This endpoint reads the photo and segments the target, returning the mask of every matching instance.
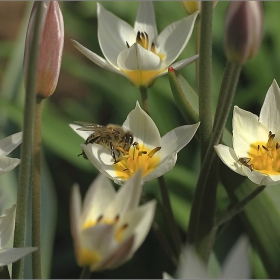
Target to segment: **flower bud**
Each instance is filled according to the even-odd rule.
[[[201,1],[183,1],[182,3],[184,8],[189,15],[190,15],[196,12],[197,11],[201,12]],[[218,1],[212,1],[213,3],[213,8],[215,7]]]
[[[35,88],[36,95],[42,98],[46,98],[53,94],[56,87],[60,71],[62,53],[64,41],[64,26],[63,17],[59,5],[57,1],[43,2],[43,13],[41,21],[39,46],[38,55],[38,60],[36,80],[36,90]],[[38,9],[38,2],[35,1],[31,14],[27,31],[26,37],[24,59],[24,74],[25,83],[26,85],[26,80],[27,62],[28,64],[31,48],[31,44],[34,33],[35,20]]]
[[[248,60],[254,57],[257,53],[259,49],[262,37],[263,21],[263,13],[262,4],[257,1],[232,1],[229,5],[226,16],[226,20],[225,43],[225,49],[228,60],[235,62],[239,64],[244,64]]]

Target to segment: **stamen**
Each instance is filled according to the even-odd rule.
[[[116,215],[115,218],[114,223],[117,223],[119,220],[120,216],[118,215]]]
[[[151,50],[154,54],[155,52],[155,44],[153,42],[151,45]]]
[[[143,154],[147,154],[147,151],[140,151],[138,154],[138,156],[142,156]]]
[[[127,49],[128,48],[130,48],[130,46],[126,40]]]
[[[153,149],[148,155],[151,159],[157,151],[158,152],[161,148],[162,147],[157,147]]]
[[[262,145],[263,149],[266,149],[264,150],[268,151],[268,148],[266,146]]]
[[[276,145],[276,150],[278,150],[280,146],[279,142],[277,142]]]
[[[101,214],[97,219],[96,223],[102,222],[100,221],[103,219],[103,215]]]

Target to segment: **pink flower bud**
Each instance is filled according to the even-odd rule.
[[[262,4],[257,1],[232,1],[229,5],[226,16],[225,46],[226,53],[227,57],[230,61],[239,63],[240,64],[244,64],[248,60],[254,57],[257,53],[259,49],[262,37],[263,21],[263,13]]]
[[[64,26],[63,17],[59,5],[57,1],[43,2],[43,14],[41,22],[38,57],[38,61],[36,81],[36,94],[42,98],[46,98],[53,94],[56,87],[60,71],[62,53],[64,41]],[[35,1],[31,14],[27,31],[26,38],[24,60],[24,78],[26,79],[27,64],[29,59],[32,39],[34,32],[34,27],[36,15],[38,11],[38,3]]]

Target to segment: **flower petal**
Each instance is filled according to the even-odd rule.
[[[264,124],[268,129],[270,131],[273,133],[280,131],[280,90],[276,81],[274,80],[267,93],[260,113],[260,119],[259,117],[260,122]]]
[[[5,156],[7,155],[20,145],[22,141],[22,132],[18,132],[18,133],[11,135],[5,138],[0,140],[0,156]]]
[[[172,64],[175,59],[179,56],[185,47],[189,40],[193,30],[194,25],[198,12],[197,12],[185,18],[171,24],[164,29],[157,38],[155,43],[156,47],[156,53],[166,54],[164,65],[168,66]]]
[[[112,13],[106,10],[103,6],[98,3],[97,6],[98,28],[98,34],[99,44],[103,54],[110,64],[117,67],[117,58],[119,53],[123,50],[127,49],[126,41],[127,43],[135,42],[136,38],[136,34],[133,28],[126,22],[116,16]]]
[[[137,35],[138,31],[142,32],[146,32],[148,35],[150,43],[154,42],[154,41],[158,34],[157,29],[154,10],[153,3],[152,1],[141,1],[139,4],[136,20],[134,26],[134,30]]]
[[[247,177],[253,182],[259,185],[267,185],[265,186],[271,185],[275,185],[280,183],[280,175],[268,175],[260,172],[256,170],[251,171],[249,168],[244,169],[244,171]]]
[[[107,70],[118,74],[125,75],[125,74],[119,71],[117,64],[110,64],[103,58],[86,48],[76,41],[74,40],[72,40],[73,45],[83,54],[92,61],[96,64],[102,68]]]
[[[115,198],[116,196],[116,192],[113,186],[108,178],[104,174],[99,174],[97,178],[93,181],[88,190],[85,197],[83,207],[82,223],[86,223],[88,221],[96,221],[100,215],[104,213],[106,209]]]
[[[161,159],[162,160],[166,157],[174,153],[178,153],[181,149],[187,145],[193,137],[197,130],[200,124],[201,123],[196,123],[198,124],[190,125],[186,125],[178,127],[165,134],[162,138],[162,147],[160,151],[159,150],[158,155]]]
[[[237,173],[244,176],[246,175],[242,167],[244,167],[240,164],[238,164],[238,158],[235,153],[235,151],[231,148],[221,144],[214,146],[214,148],[217,154],[224,164]]]
[[[248,154],[251,144],[260,141],[267,142],[268,138],[268,130],[263,124],[258,121],[258,117],[250,112],[243,110],[236,106],[235,105],[233,115],[233,147],[237,157],[248,157]]]
[[[79,125],[73,124],[69,124],[69,125],[74,131],[75,132],[81,137],[85,140],[94,132],[90,131],[77,130],[77,128],[81,128],[81,126]]]
[[[20,259],[30,253],[38,249],[35,247],[26,247],[24,248],[16,248],[6,249],[2,249],[0,253],[0,267],[10,264]]]
[[[127,117],[127,118],[123,124],[123,128],[132,132],[134,136],[134,141],[140,143],[138,144],[145,143],[146,147],[150,148],[161,147],[162,145],[160,134],[157,127],[149,115],[142,109],[137,101],[135,109],[131,111]]]
[[[195,55],[191,57],[177,62],[171,65],[171,67],[175,69],[176,70],[178,70],[192,63],[198,59],[199,57],[198,53],[197,55]]]
[[[230,251],[226,258],[225,262],[224,262],[222,274],[220,278],[225,279],[225,278],[230,279],[250,279],[251,273],[250,262],[248,256],[248,249],[249,241],[247,237],[245,236],[241,236]]]
[[[0,217],[0,250],[8,243],[10,239],[13,234],[15,226],[15,213],[16,205],[13,205],[12,207],[6,210],[5,211]]]
[[[1,175],[12,170],[13,169],[20,163],[20,159],[15,158],[11,158],[3,156],[0,156],[0,175]]]
[[[117,59],[117,64],[120,69],[124,71],[141,70],[154,70],[158,71],[162,70],[162,62],[159,56],[148,50],[144,48],[140,45],[136,43],[134,43],[131,47],[120,52]]]

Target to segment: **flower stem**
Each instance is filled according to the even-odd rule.
[[[38,3],[38,4],[38,11],[36,15],[34,33],[31,44],[31,54],[27,63],[26,89],[23,128],[23,139],[21,147],[21,162],[19,170],[19,181],[17,197],[17,204],[15,228],[14,239],[14,247],[25,247],[26,220],[28,201],[29,185],[30,181],[33,135],[34,116],[35,100],[35,87],[37,63],[39,40],[40,22],[42,18],[42,8],[43,2]],[[12,278],[23,278],[24,266],[23,258],[13,264]]]
[[[212,107],[211,88],[212,66],[212,21],[213,5],[212,1],[201,1],[201,17],[200,34],[204,34],[200,37],[199,56],[200,54],[199,63],[199,74],[198,78],[199,84],[198,90],[199,96],[199,116],[201,121],[199,131],[200,129],[200,134],[201,142],[200,140],[201,150],[201,162],[203,162],[210,140],[212,133]]]
[[[199,54],[200,45],[201,29],[201,17],[199,13],[196,20],[196,46],[195,53],[198,54]],[[196,80],[197,90],[199,87],[199,60],[200,59],[196,60]]]
[[[243,211],[247,204],[265,189],[266,186],[265,185],[261,185],[257,188],[250,194],[242,200],[232,207],[216,221],[216,225],[214,226],[218,227],[225,223],[231,219],[236,215]]]
[[[80,279],[89,279],[91,274],[91,272],[88,266],[84,266],[82,270],[82,272],[80,276]]]
[[[231,108],[234,95],[242,67],[241,65],[233,63],[228,63],[226,67],[231,67],[230,71],[228,76],[224,77],[227,81],[226,83],[222,82],[223,87],[221,89],[220,93],[222,100],[218,103],[222,106],[216,109],[220,111],[214,125],[214,130],[202,165],[197,184],[191,212],[188,233],[188,242],[192,244],[194,242],[198,250],[199,244],[212,232],[203,232],[204,227],[203,226],[204,222],[210,217],[204,213],[208,213],[209,207],[213,209],[212,201],[208,198],[213,190],[207,188],[207,184],[210,180],[211,175],[210,170],[213,162],[216,156],[213,146],[219,143]],[[211,246],[205,246],[206,250],[199,252],[204,260],[208,261],[209,251]],[[228,73],[226,69],[225,73]]]
[[[41,225],[41,137],[42,115],[42,105],[43,99],[37,96],[35,110],[34,135],[33,149],[32,176],[32,237],[32,246],[38,248],[32,255],[32,262],[33,278],[37,279],[41,279]]]
[[[145,112],[149,115],[150,115],[148,101],[148,95],[147,88],[140,88],[140,92],[142,100],[142,107]]]
[[[171,231],[173,242],[174,251],[177,259],[179,258],[181,245],[181,238],[178,229],[172,210],[170,199],[166,185],[163,176],[159,177],[158,178],[158,182],[159,182],[162,199],[163,207],[168,226],[168,227]]]

